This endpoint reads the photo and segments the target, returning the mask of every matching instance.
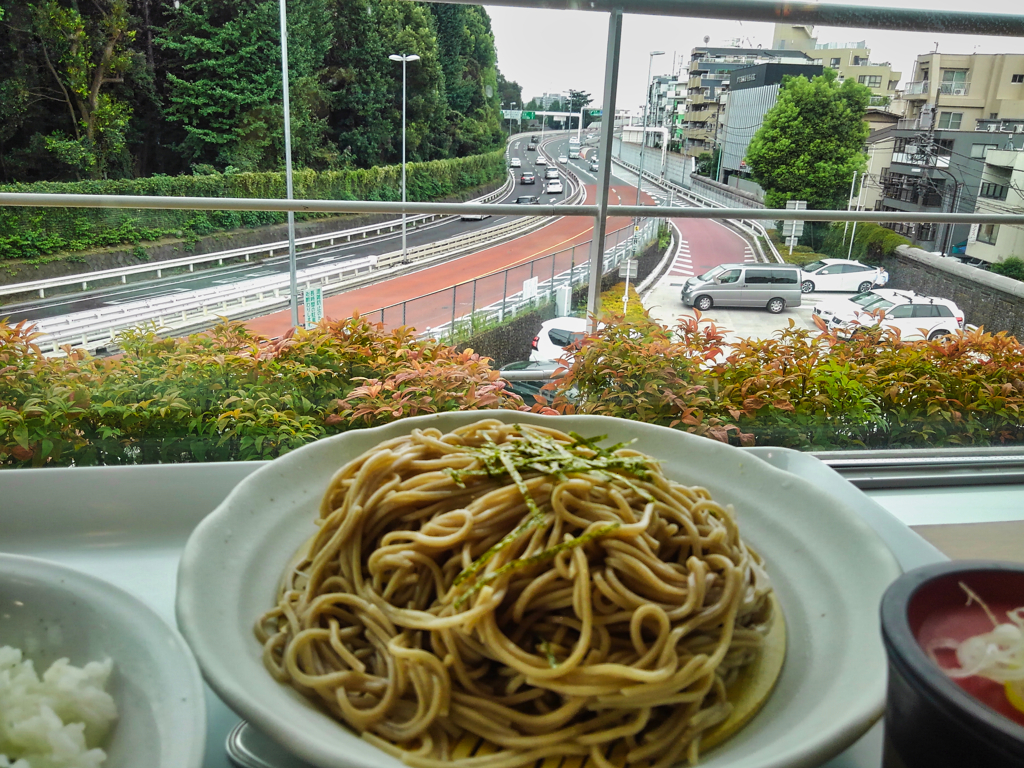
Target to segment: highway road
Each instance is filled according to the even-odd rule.
[[[559,271],[587,259],[586,249],[566,250],[590,241],[591,219],[559,218],[532,234],[484,251],[324,300],[327,317],[345,317],[356,311],[371,315],[385,307],[428,295],[412,312],[386,317],[388,325],[407,324],[418,327],[435,326],[452,319],[452,286],[500,271],[556,251],[566,251],[557,265]],[[37,319],[244,280],[288,270],[286,255],[251,264],[242,264],[65,296],[58,296],[4,309],[4,313],[16,321]],[[596,174],[589,170],[590,160],[598,148],[584,144],[584,157],[561,165],[556,158],[569,153],[569,136],[564,131],[544,136],[540,152],[527,151],[528,134],[511,141],[508,155],[519,159],[521,168],[513,168],[517,184],[500,202],[509,202],[523,194],[536,195],[545,203],[556,202],[572,192],[568,183],[562,195],[544,193],[544,171],[548,168],[570,169],[587,187],[588,203],[596,198]],[[753,260],[751,248],[737,233],[716,222],[704,220],[679,220],[684,244],[668,278],[680,280],[723,262]],[[298,267],[399,250],[402,234],[396,233],[298,254]],[[409,248],[498,225],[511,217],[496,216],[480,221],[444,220],[408,232]],[[613,164],[610,194],[611,204],[636,203],[636,175]],[[290,325],[288,311],[250,321],[251,328],[272,337],[282,335]],[[642,203],[668,203],[664,192],[645,181]],[[478,308],[502,296],[490,296],[496,289],[493,285],[474,298]],[[468,312],[472,301],[462,295],[454,298],[456,317]],[[533,170],[537,176],[536,185],[522,185],[519,180],[522,170]],[[609,222],[609,232],[626,227],[631,222],[623,218]],[[510,284],[530,276],[511,273]],[[536,161],[543,156],[550,161],[543,166]],[[445,300],[431,300],[434,292]]]

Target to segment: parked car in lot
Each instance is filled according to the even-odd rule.
[[[520,158],[516,157],[512,157],[510,160],[510,167],[517,168],[521,167],[521,162]]]
[[[991,269],[991,262],[975,257],[964,255],[953,255],[952,258],[958,261],[962,264],[975,267],[986,271]]]
[[[547,161],[544,156],[539,154],[535,161],[534,161],[536,165],[547,165]]]
[[[856,312],[871,311],[876,304],[888,303],[890,305],[897,302],[911,299],[917,295],[914,291],[880,288],[876,288],[858,294],[850,298],[840,297],[829,298],[818,302],[814,308],[814,314],[819,317],[826,323],[830,323],[835,315],[841,318],[852,317]]]
[[[852,336],[859,328],[876,326],[899,331],[901,340],[923,339],[930,340],[953,333],[964,328],[964,313],[952,300],[918,295],[908,296],[895,295],[890,298],[872,302],[846,315],[833,314],[828,326],[842,336]]]
[[[541,202],[537,196],[525,195],[522,196],[518,196],[515,202],[517,204],[538,204]]]
[[[881,268],[868,266],[856,261],[843,259],[824,259],[802,266],[801,289],[805,294],[815,291],[847,291],[861,293],[868,290],[878,282],[882,272]]]
[[[547,181],[545,191],[548,194],[561,194],[563,191],[563,186],[561,180],[557,178]]]
[[[542,379],[518,380],[510,380],[508,389],[522,397],[527,405],[533,405],[535,401],[534,396],[538,395],[549,400],[553,397],[553,392],[549,390],[543,390],[543,387],[554,380],[551,376]],[[560,366],[555,362],[550,360],[542,361],[534,361],[516,361],[502,366],[502,373],[516,371],[531,371],[541,373],[552,373]]]
[[[800,269],[797,265],[787,264],[758,265],[750,264],[726,264],[720,265],[697,277],[689,278],[684,285],[681,295],[683,303],[704,312],[715,306],[728,307],[763,307],[773,314],[781,313],[786,307],[801,306]]]
[[[534,172],[530,171],[523,171],[520,176],[520,183],[525,185],[526,184],[536,184],[536,176]]]
[[[560,317],[543,322],[539,331],[532,341],[531,361],[553,361],[567,356],[566,349],[582,340],[587,334],[587,318]]]
[[[567,155],[563,154],[558,157],[558,162],[562,164],[567,164],[569,159]]]

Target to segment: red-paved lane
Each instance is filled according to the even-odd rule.
[[[508,289],[511,294],[521,289],[522,281],[531,277],[529,262],[555,252],[560,252],[555,267],[556,274],[569,269],[572,263],[579,264],[589,257],[588,249],[572,248],[591,240],[592,222],[590,218],[566,217],[553,221],[541,229],[509,242],[452,261],[324,299],[324,314],[329,319],[345,318],[356,312],[374,319],[380,318],[382,308],[408,301],[404,319],[400,308],[388,312],[384,319],[388,326],[407,325],[422,329],[440,325],[452,319],[452,287],[497,272],[523,265],[509,275]],[[501,300],[505,286],[503,275],[477,281],[475,301],[472,286],[464,286],[457,291],[455,317],[469,314],[473,305],[479,308]],[[281,336],[291,328],[290,309],[245,322],[253,332],[272,338]],[[623,185],[611,188],[611,202],[635,201],[635,187]],[[611,233],[629,226],[632,221],[625,217],[609,218],[607,230]],[[536,274],[542,282],[550,277],[551,258],[535,266]],[[587,184],[587,203],[593,203],[597,188]],[[606,239],[606,247],[614,245],[616,241],[614,233]],[[654,203],[645,193],[645,203]]]

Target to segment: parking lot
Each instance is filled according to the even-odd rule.
[[[797,326],[818,332],[812,320],[813,309],[818,301],[833,295],[851,296],[848,294],[817,293],[803,294],[801,307],[786,308],[781,314],[772,314],[762,308],[731,308],[727,309],[714,307],[702,316],[711,320],[721,329],[728,331],[726,337],[729,341],[745,338],[768,338],[776,331],[787,327],[791,318]],[[664,277],[643,296],[644,307],[650,311],[651,317],[663,325],[674,327],[680,315],[693,315],[694,310],[684,305],[680,297],[685,277]]]

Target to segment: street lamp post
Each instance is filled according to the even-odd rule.
[[[516,102],[510,102],[510,111],[514,112],[516,107]],[[512,117],[510,114],[509,121],[509,135],[512,135],[511,125],[512,121]]]
[[[406,86],[407,82],[406,71],[408,62],[420,60],[419,56],[415,54],[401,55],[393,54],[388,57],[393,61],[402,62],[402,171],[401,182],[402,200],[403,206],[406,202],[406,115],[407,95]],[[407,224],[407,213],[403,209],[402,216],[402,264],[408,263],[406,234]]]
[[[643,166],[644,152],[646,141],[647,116],[648,104],[650,100],[650,89],[651,75],[654,57],[666,53],[663,51],[651,51],[649,55],[649,69],[646,84],[646,92],[643,113],[643,120],[641,128],[641,144],[639,162],[639,168],[637,186],[636,205],[640,205],[641,197]],[[637,230],[639,218],[634,219],[634,235]]]
[[[286,178],[286,193],[288,201],[293,199],[293,183],[291,153],[289,88],[287,46],[287,29],[285,0],[279,0],[279,14],[280,20],[282,81],[283,93],[283,108]],[[293,327],[297,327],[299,323],[298,312],[297,270],[295,244],[294,211],[288,210],[287,215],[288,229],[290,298],[291,320]]]

